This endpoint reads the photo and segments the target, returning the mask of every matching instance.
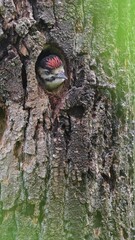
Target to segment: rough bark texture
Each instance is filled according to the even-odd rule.
[[[133,30],[130,22],[134,22],[133,10],[135,2],[127,0],[123,1],[109,0],[77,0],[73,1],[67,0],[0,0],[0,144],[0,240],[92,240],[96,239],[109,240],[129,240],[134,239],[133,189],[133,144],[132,139],[133,133],[132,129],[133,107],[133,90],[132,79],[134,75],[134,54],[132,47],[134,43]],[[38,57],[44,50],[47,44],[51,44],[62,53],[66,63],[69,77],[69,83],[61,94],[56,108],[52,107],[50,95],[41,88],[38,83],[35,68]]]

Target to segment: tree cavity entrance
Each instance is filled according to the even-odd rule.
[[[47,44],[40,54],[39,55],[36,62],[35,68],[38,84],[45,90],[56,93],[60,88],[60,92],[64,86],[68,86],[69,78],[67,68],[68,70],[67,64],[68,66],[66,57],[64,53],[60,48],[55,45],[53,45]]]

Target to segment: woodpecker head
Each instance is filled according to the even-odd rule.
[[[59,87],[67,78],[65,74],[65,72],[63,64],[61,60],[58,56],[54,55],[49,55],[41,60],[39,64],[38,71],[38,72],[40,79],[47,90],[51,91]]]

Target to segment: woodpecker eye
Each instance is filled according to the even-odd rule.
[[[49,70],[45,70],[45,74],[48,75],[50,74]]]

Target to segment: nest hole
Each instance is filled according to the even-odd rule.
[[[37,58],[37,60],[35,66],[35,70],[38,83],[43,89],[48,91],[42,82],[40,77],[39,74],[38,69],[40,65],[40,61],[44,58],[49,56],[50,55],[54,55],[58,56],[61,60],[62,61],[65,73],[66,77],[67,75],[68,80],[65,81],[63,85],[66,86],[67,89],[69,85],[69,65],[68,60],[63,50],[59,48],[56,44],[47,44],[41,52]],[[56,91],[54,90],[53,90],[54,92]],[[57,88],[56,89],[57,91]]]

